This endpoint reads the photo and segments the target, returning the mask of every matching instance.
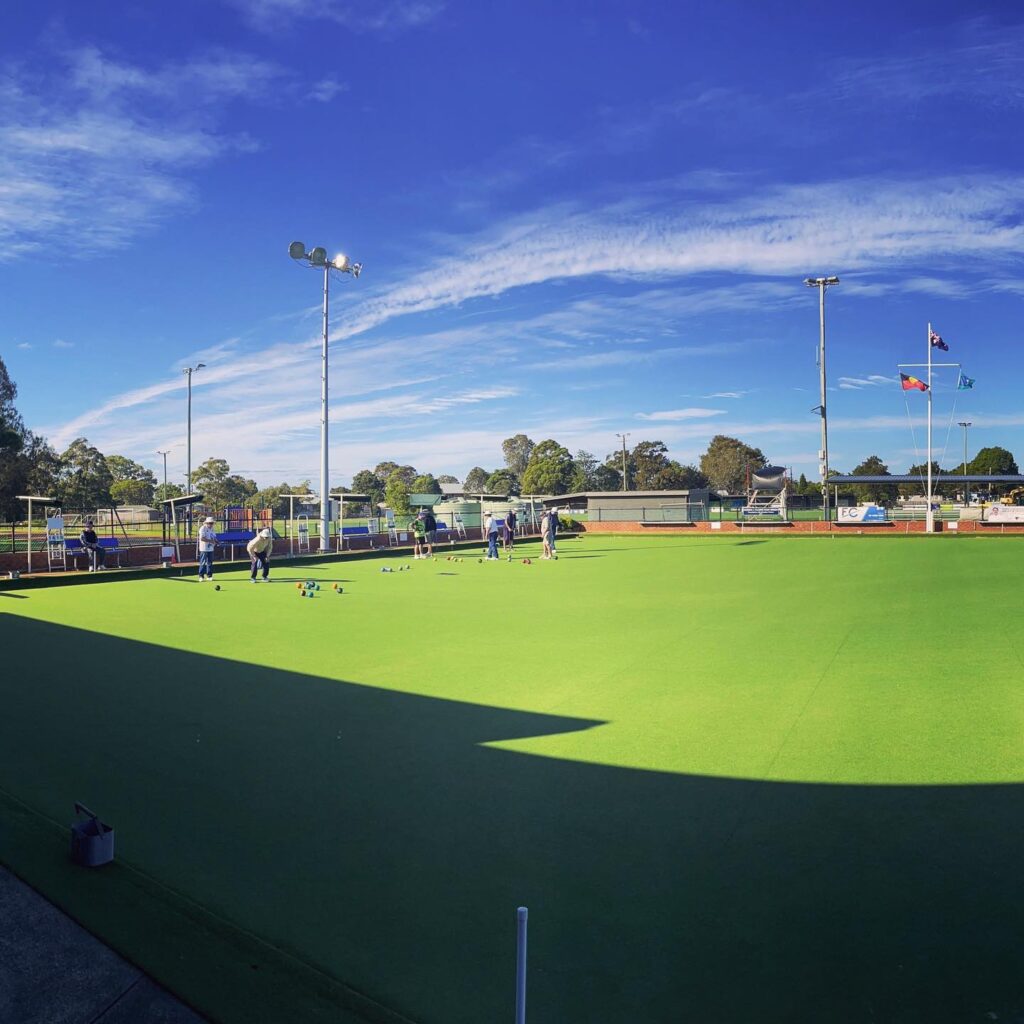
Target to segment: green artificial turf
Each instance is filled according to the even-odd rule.
[[[531,908],[530,1022],[826,1020],[966,1021],[1023,1012],[1020,873],[1024,627],[1017,613],[1016,562],[1024,553],[1016,538],[593,537],[562,541],[558,562],[541,562],[532,543],[501,563],[374,557],[277,567],[269,587],[226,572],[220,589],[176,576],[0,591],[0,634],[6,653],[0,724],[0,858],[217,1021],[401,1020],[459,1024],[510,1017],[516,905]],[[116,825],[119,863],[90,875],[65,863],[59,828],[78,798]],[[294,588],[308,577],[323,587],[311,601]]]

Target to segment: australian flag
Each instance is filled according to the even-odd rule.
[[[949,351],[948,345],[944,341],[938,334],[933,331],[930,334],[930,342],[932,347],[944,351]]]

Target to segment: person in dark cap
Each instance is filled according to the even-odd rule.
[[[93,519],[87,519],[79,538],[82,548],[87,552],[90,562],[89,573],[105,569],[104,552],[99,543],[99,538],[94,528]]]

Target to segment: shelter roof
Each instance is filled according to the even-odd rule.
[[[849,475],[829,477],[829,485],[886,484],[921,484],[926,482],[926,474],[903,474],[901,475]],[[1024,485],[1024,475],[1015,474],[999,475],[985,475],[937,474],[932,477],[933,484],[966,483],[995,484],[1009,484]]]

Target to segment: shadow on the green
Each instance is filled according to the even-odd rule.
[[[487,742],[602,727],[600,722],[437,700],[217,659],[4,615],[0,635],[7,657],[0,683],[0,788],[58,822],[82,798],[116,827],[119,858],[245,932],[254,934],[418,1022],[473,1024],[510,1018],[516,905],[530,907],[530,1019],[533,1024],[707,1024],[794,1021],[979,1024],[1024,1013],[1023,786],[841,786],[769,783],[632,770],[502,751]],[[127,952],[222,1020],[264,1020],[237,991],[192,990],[176,964],[163,964],[146,939]],[[147,911],[127,900],[127,910],[83,913],[90,929],[114,939],[129,918]],[[57,867],[38,867],[40,888],[61,884]],[[246,955],[226,930],[224,960]],[[299,992],[278,981],[278,997],[299,1002]],[[56,863],[53,851],[32,851],[39,864]],[[0,857],[9,855],[0,826]]]

